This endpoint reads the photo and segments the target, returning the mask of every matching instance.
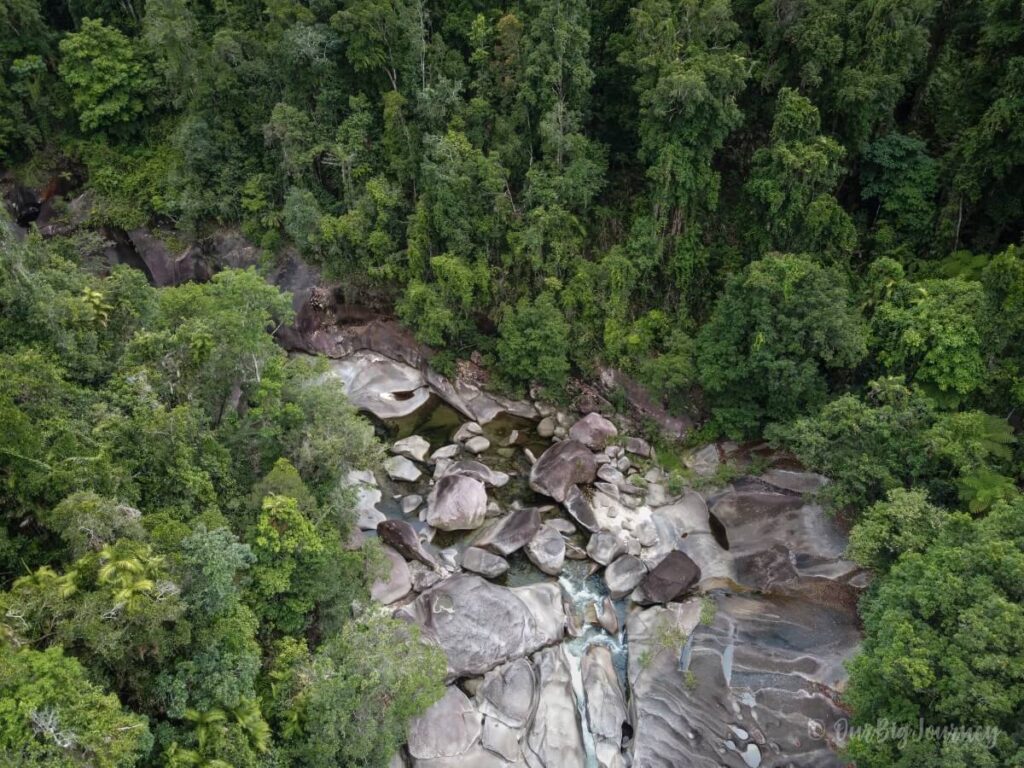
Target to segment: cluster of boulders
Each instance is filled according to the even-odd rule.
[[[372,596],[399,617],[415,623],[446,653],[449,685],[443,699],[410,725],[408,746],[394,762],[421,768],[475,767],[612,768],[694,765],[758,766],[770,755],[834,765],[828,746],[773,742],[759,717],[772,716],[777,738],[792,738],[812,717],[828,723],[839,715],[827,692],[843,685],[843,661],[854,649],[858,634],[852,612],[834,608],[829,633],[816,632],[814,610],[792,596],[843,601],[864,577],[843,556],[845,541],[831,520],[805,498],[825,482],[820,476],[778,469],[706,494],[672,489],[646,440],[620,435],[612,421],[594,412],[575,420],[535,402],[540,419],[535,431],[554,441],[535,455],[518,432],[500,438],[479,422],[463,422],[447,444],[436,448],[417,434],[394,442],[383,469],[392,485],[383,487],[368,473],[352,473],[358,528],[377,533],[391,572],[373,586]],[[581,611],[554,577],[566,578],[568,561],[584,561],[601,576],[606,590]],[[715,446],[696,451],[687,461],[695,474],[710,477],[737,446]],[[506,586],[512,564],[528,562],[541,573],[524,586]],[[499,492],[517,475],[539,497],[511,499]],[[629,639],[628,674],[617,669],[612,649]],[[598,631],[608,642],[590,642],[569,653],[570,642]],[[762,599],[731,597],[736,586],[767,593]],[[760,685],[784,674],[786,690]],[[522,460],[492,466],[517,450]],[[779,718],[776,707],[792,707],[793,716]],[[389,508],[384,496],[400,490]],[[781,649],[773,632],[789,639]],[[449,547],[434,544],[442,533]]]
[[[606,570],[609,590],[616,600],[632,592],[634,601],[645,604],[670,601],[692,589],[700,580],[700,568],[675,546],[676,530],[664,542],[649,501],[662,504],[672,500],[660,468],[644,467],[653,452],[642,438],[620,438],[613,422],[594,412],[575,421],[539,458],[524,453],[531,462],[528,480],[531,489],[558,504],[523,506],[517,501],[506,511],[488,497],[488,489],[501,488],[509,482],[509,473],[492,469],[479,460],[492,443],[477,422],[466,422],[457,429],[450,443],[433,450],[425,438],[415,435],[396,441],[383,467],[391,480],[404,484],[429,483],[429,489],[400,496],[400,506],[405,517],[419,511],[417,520],[391,520],[381,529],[385,516],[376,508],[383,495],[369,473],[354,473],[349,477],[357,492],[357,527],[376,531],[387,548],[408,555],[411,540],[431,541],[434,532],[476,532],[461,552],[447,551],[429,559],[417,553],[414,559],[444,577],[460,569],[492,579],[501,578],[509,569],[508,557],[521,550],[538,571],[551,576],[559,576],[567,559],[589,559]],[[396,565],[376,592],[399,601],[413,589],[413,576]],[[435,583],[422,575],[419,584]]]

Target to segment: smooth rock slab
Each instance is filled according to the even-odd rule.
[[[846,716],[834,703],[847,678],[844,663],[855,651],[859,640],[857,612],[853,606],[823,605],[786,597],[716,596],[715,618],[708,627],[700,623],[701,599],[633,612],[627,622],[630,650],[628,674],[630,719],[634,729],[633,768],[656,768],[744,766],[744,755],[751,760],[762,754],[762,765],[837,768],[848,764],[831,751],[826,741],[808,738],[808,720],[816,720],[831,734],[837,720]],[[681,648],[664,648],[666,635],[689,638]],[[765,747],[750,751],[751,743],[777,745],[778,753]]]
[[[484,748],[499,755],[506,760],[515,761],[520,758],[521,752],[519,740],[520,736],[519,730],[510,727],[493,718],[485,718],[481,738],[481,743]]]
[[[446,654],[449,679],[482,674],[503,663],[530,654],[538,649],[560,641],[564,635],[565,617],[559,586],[550,582],[511,589],[492,584],[479,576],[464,573],[452,576],[422,595],[395,615],[409,617],[421,626],[426,636],[436,641]]]
[[[478,547],[470,547],[465,550],[462,557],[462,568],[492,579],[502,575],[508,571],[509,565],[506,559]]]
[[[538,674],[539,694],[536,713],[524,747],[524,753],[529,768],[585,768],[586,758],[572,685],[570,669],[563,647],[546,648],[537,654],[534,660]]]
[[[408,725],[408,749],[411,756],[417,759],[430,759],[462,755],[470,749],[481,735],[482,718],[473,704],[457,686],[449,686],[442,698],[418,717],[413,718]]]
[[[342,380],[348,400],[358,409],[368,411],[380,419],[395,419],[411,415],[427,403],[430,397],[430,389],[424,376],[419,370],[373,352],[358,351],[343,359],[332,361],[330,365],[330,374]]]
[[[559,502],[565,501],[568,492],[574,485],[591,483],[595,479],[597,466],[592,453],[580,442],[573,440],[564,440],[548,448],[531,469],[529,482],[531,488],[537,492],[550,496]]]
[[[587,720],[596,742],[600,768],[611,768],[621,761],[620,751],[622,736],[622,727],[628,718],[624,697],[609,649],[600,643],[589,647],[583,657],[581,667],[583,687],[585,695]]]
[[[526,552],[529,559],[539,570],[549,575],[558,575],[564,563],[566,550],[564,538],[553,526],[544,523],[526,546]]]
[[[476,695],[477,706],[480,712],[515,729],[523,728],[528,724],[533,713],[536,697],[537,682],[534,668],[526,659],[520,658],[486,673]]]

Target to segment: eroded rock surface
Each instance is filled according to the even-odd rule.
[[[420,716],[412,719],[408,727],[408,749],[411,756],[417,759],[429,759],[462,755],[472,747],[481,734],[481,716],[473,704],[457,686],[449,686],[443,697]]]
[[[425,405],[430,397],[430,389],[424,376],[419,370],[376,353],[367,351],[358,351],[342,359],[331,361],[331,373],[342,381],[346,394],[353,405],[382,419],[395,419],[411,415]]]
[[[528,655],[536,650],[560,641],[564,634],[565,617],[559,587],[551,582],[510,589],[493,584],[478,576],[469,574],[456,574],[424,593],[398,613],[415,621],[423,628],[425,635],[435,640],[446,653],[449,679],[481,674],[505,662]]]
[[[538,677],[539,696],[536,713],[526,741],[525,756],[527,764],[532,768],[585,768],[586,756],[579,726],[577,705],[574,697],[569,662],[562,647],[552,647],[539,652],[534,659]]]
[[[708,625],[701,623],[702,610],[706,621],[708,612],[699,599],[638,611],[629,616],[627,631],[630,637],[630,718],[634,729],[633,758],[634,768],[677,768],[681,765],[708,768],[754,764],[777,766],[791,765],[836,768],[846,764],[823,742],[808,738],[808,720],[823,722],[828,732],[842,715],[829,692],[840,689],[846,679],[842,662],[852,654],[859,639],[855,614],[847,609],[788,598],[715,595],[714,617]]]
[[[590,730],[595,740],[599,768],[618,768],[624,764],[621,753],[621,743],[623,735],[623,727],[628,717],[624,697],[609,649],[603,645],[591,645],[583,656],[581,671],[586,703],[586,712]]]

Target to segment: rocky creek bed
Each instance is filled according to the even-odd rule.
[[[714,488],[671,490],[646,441],[619,433],[610,420],[596,413],[575,417],[540,402],[510,401],[364,349],[332,362],[331,374],[343,380],[352,402],[378,419],[392,444],[382,472],[351,475],[358,488],[358,525],[364,537],[379,537],[390,564],[390,575],[373,587],[373,598],[386,610],[417,625],[447,656],[449,685],[445,697],[409,726],[408,743],[392,764],[428,768],[625,768],[729,766],[842,766],[828,743],[811,738],[809,720],[830,724],[844,715],[837,702],[845,681],[844,664],[860,640],[855,604],[867,576],[843,557],[846,541],[841,531],[813,500],[826,479],[768,460],[769,470]],[[738,446],[712,445],[694,453],[688,462],[695,474],[712,477],[727,453],[742,461]]]

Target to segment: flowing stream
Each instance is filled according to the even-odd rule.
[[[623,600],[614,603],[619,629],[617,634],[611,636],[604,628],[591,623],[585,623],[579,636],[563,641],[563,646],[570,663],[574,696],[576,701],[588,768],[598,768],[595,741],[589,725],[586,709],[586,698],[582,675],[582,658],[592,645],[604,645],[609,649],[622,691],[626,690],[626,669],[628,661],[628,646],[625,636],[625,608]],[[595,574],[587,576],[589,561],[571,561],[563,571],[558,580],[576,613],[585,616],[591,606],[599,606],[608,592],[601,577]]]

